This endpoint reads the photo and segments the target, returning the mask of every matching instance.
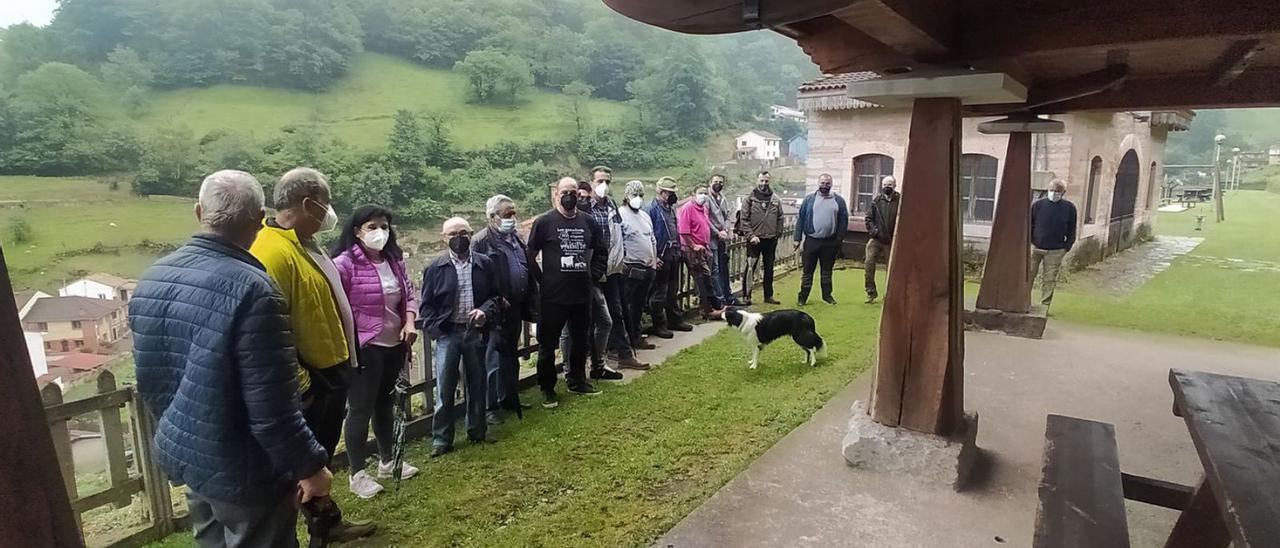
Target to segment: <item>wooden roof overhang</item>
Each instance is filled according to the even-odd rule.
[[[603,0],[613,10],[642,22],[684,33],[713,34],[769,29],[794,39],[825,73],[868,71],[887,76],[942,69],[1006,73],[1029,87],[1026,103],[966,106],[967,115],[994,115],[1021,112],[1042,114],[1084,110],[1166,110],[1280,105],[1280,10],[1275,0],[649,0]]]

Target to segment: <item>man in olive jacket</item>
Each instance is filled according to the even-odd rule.
[[[901,197],[896,191],[896,179],[890,175],[882,178],[882,192],[875,197],[867,211],[865,222],[869,238],[866,248],[866,255],[864,260],[866,300],[868,304],[873,304],[878,296],[875,278],[877,262],[882,259],[886,261],[891,250]]]
[[[748,241],[747,249],[748,259],[743,280],[744,304],[751,304],[750,298],[751,288],[757,264],[763,263],[763,290],[766,304],[781,304],[774,297],[773,282],[777,243],[784,225],[783,211],[781,201],[772,191],[770,185],[770,173],[762,170],[758,175],[757,185],[740,210],[740,231]]]

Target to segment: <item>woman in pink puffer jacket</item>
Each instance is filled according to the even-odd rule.
[[[397,244],[390,211],[378,206],[362,206],[354,212],[331,252],[352,309],[358,340],[357,358],[361,368],[351,373],[348,395],[349,410],[344,432],[351,472],[350,487],[353,493],[362,498],[371,498],[384,489],[365,469],[373,453],[367,438],[371,419],[380,458],[377,469],[378,478],[393,477],[392,467],[394,386],[402,368],[406,365],[410,349],[417,336],[414,324],[418,310],[418,298],[407,276],[402,251]],[[419,470],[405,462],[402,467],[402,479],[412,477]]]

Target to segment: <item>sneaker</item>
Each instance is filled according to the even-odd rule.
[[[877,298],[877,296],[873,294],[869,295],[866,300],[866,304],[874,304]]]
[[[542,407],[548,409],[552,409],[558,407],[558,397],[554,391],[543,391],[543,400]]]
[[[453,447],[450,446],[434,445],[431,453],[430,454],[430,458],[434,459],[440,457],[453,451]]]
[[[393,477],[394,466],[394,462],[387,462],[383,463],[379,462],[377,477],[381,479],[388,479]],[[401,479],[409,479],[415,476],[420,470],[407,462],[402,461],[401,466]]]
[[[667,339],[671,339],[675,336],[671,331],[663,328],[653,327],[646,332],[651,335],[660,338]]]
[[[375,532],[376,528],[370,520],[348,520],[344,518],[340,523],[336,524],[330,528],[327,540],[331,542],[350,542],[362,538],[370,536]]]
[[[622,369],[628,369],[645,371],[651,369],[650,364],[641,362],[633,356],[632,357],[622,358],[618,359],[618,367]]]
[[[797,301],[797,305],[801,307],[803,307],[807,305],[807,298],[798,298]]]
[[[833,306],[837,304],[836,300],[832,297],[828,297],[823,299],[823,300],[826,304],[833,305]]]
[[[600,380],[608,380],[610,381],[623,379],[623,375],[619,372],[606,366],[603,366],[599,368],[592,369],[589,374],[590,378]]]
[[[488,425],[500,425],[504,423],[504,420],[501,415],[498,411],[486,411],[486,421]]]
[[[764,301],[766,304],[779,305],[782,303],[778,300],[772,297],[766,297]]]
[[[572,393],[580,395],[586,395],[590,396],[599,395],[601,392],[586,381],[579,383],[570,385],[568,389]]]
[[[693,331],[693,325],[683,322],[681,322],[671,326],[671,329],[675,331],[688,332]]]
[[[385,489],[364,470],[360,470],[350,477],[349,482],[349,487],[352,493],[362,499],[370,499]]]
[[[631,343],[632,349],[641,350],[649,350],[656,349],[656,345],[647,341],[643,339],[639,339]]]

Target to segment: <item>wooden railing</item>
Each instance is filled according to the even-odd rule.
[[[53,383],[46,385],[41,391],[46,417],[54,443],[59,468],[76,517],[78,526],[84,513],[107,505],[120,510],[132,504],[134,495],[141,495],[147,524],[106,545],[114,547],[140,546],[159,539],[171,533],[183,523],[175,514],[169,485],[157,464],[151,450],[156,422],[145,406],[141,405],[133,386],[117,387],[114,375],[110,371],[104,370],[97,375],[95,395],[72,401],[64,401],[61,387]],[[97,414],[106,455],[108,487],[91,493],[79,493],[69,422],[79,416]],[[127,410],[129,428],[125,427],[121,410]]]

